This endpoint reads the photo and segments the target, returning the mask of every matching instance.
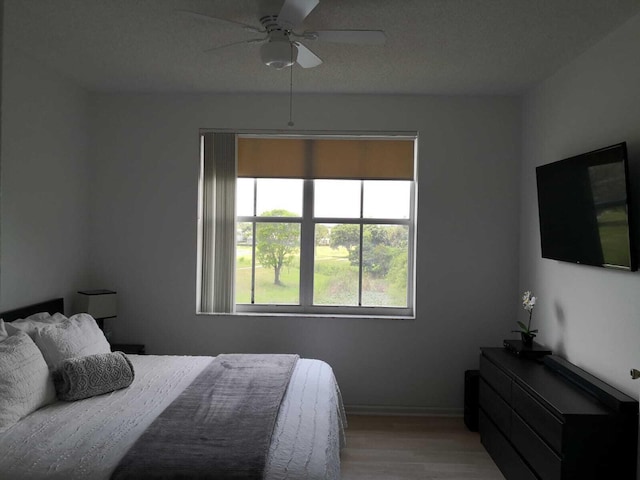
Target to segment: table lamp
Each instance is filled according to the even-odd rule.
[[[99,290],[91,290],[77,291],[80,296],[80,301],[79,306],[80,312],[85,312],[92,316],[96,321],[99,327],[103,330],[104,324],[104,320],[108,318],[113,318],[117,316],[117,296],[115,291],[101,289]]]

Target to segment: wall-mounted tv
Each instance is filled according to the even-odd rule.
[[[616,268],[633,271],[637,270],[636,248],[633,236],[629,197],[629,179],[626,142],[615,145],[541,166],[536,168],[542,257],[581,264]]]

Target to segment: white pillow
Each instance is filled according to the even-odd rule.
[[[93,317],[85,313],[79,313],[59,323],[36,329],[33,336],[34,340],[50,369],[54,370],[66,359],[86,356],[101,353],[109,353],[111,349],[109,344]]]
[[[47,312],[39,312],[23,319],[18,319],[12,322],[5,323],[7,332],[9,336],[14,335],[22,331],[33,337],[33,334],[36,329],[52,323],[57,323],[67,318],[57,312],[53,317]]]
[[[0,343],[0,433],[21,419],[39,408],[55,401],[56,397],[54,386],[48,368],[40,351],[28,335],[23,333],[19,333]]]
[[[20,319],[16,321],[25,320],[29,320],[39,322],[46,322],[50,321],[51,315],[49,312],[41,312],[30,315],[24,319]]]
[[[54,313],[50,318],[49,323],[59,323],[68,318],[66,316],[62,314],[57,312],[58,313]]]
[[[0,343],[8,337],[8,333],[5,327],[5,323],[4,323],[3,319],[0,318]]]

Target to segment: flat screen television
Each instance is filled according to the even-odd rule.
[[[636,248],[634,242],[629,199],[629,178],[626,142],[615,145],[541,166],[536,169],[542,257],[581,264],[615,268],[633,271],[637,270]]]

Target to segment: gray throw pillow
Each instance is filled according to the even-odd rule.
[[[67,401],[74,401],[107,393],[127,387],[134,381],[134,369],[128,357],[122,352],[98,353],[97,354],[81,357],[67,359],[62,362],[59,368],[53,372],[53,380],[58,398]]]

